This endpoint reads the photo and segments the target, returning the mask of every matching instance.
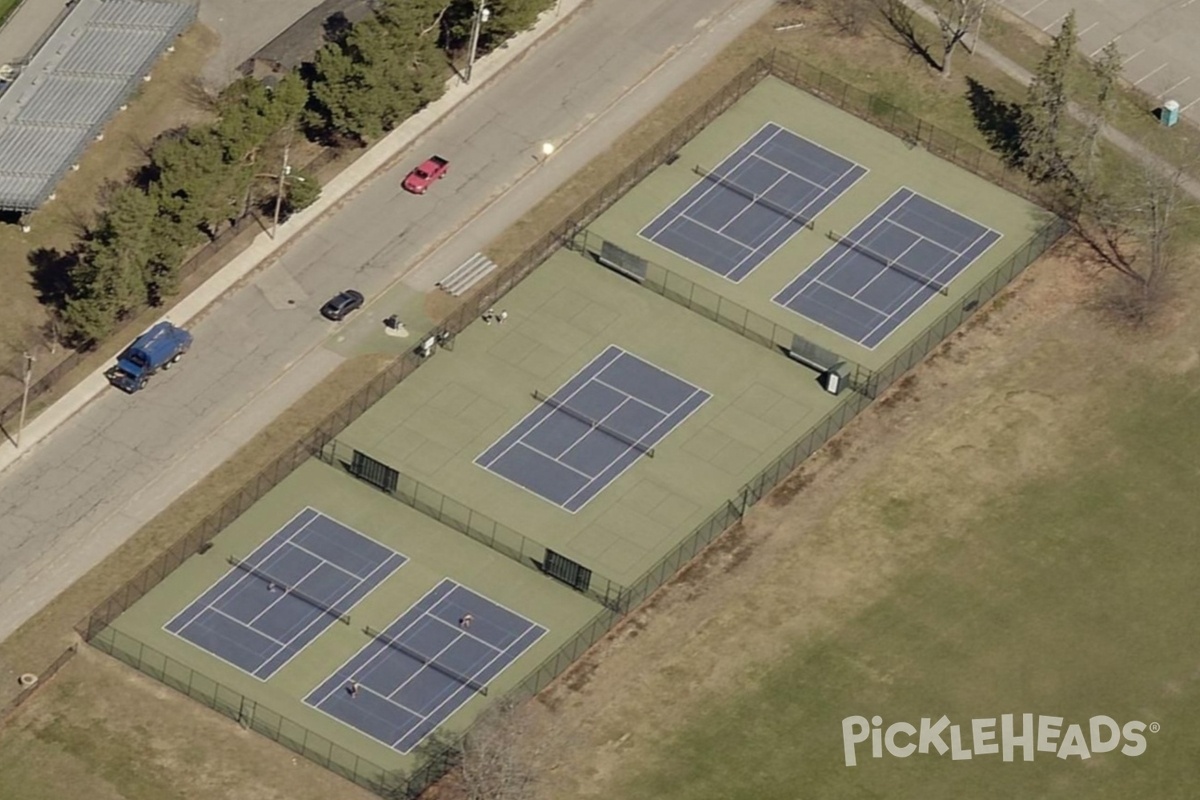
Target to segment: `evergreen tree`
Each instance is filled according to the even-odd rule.
[[[156,212],[155,202],[137,187],[127,186],[115,190],[93,236],[82,246],[79,260],[70,273],[70,289],[64,311],[64,321],[77,338],[85,341],[103,338],[128,313],[146,302],[146,268],[155,255],[153,224]]]
[[[1053,39],[1037,68],[1028,90],[1027,100],[1023,108],[1022,131],[1022,143],[1025,170],[1032,180],[1045,183],[1068,182],[1072,176],[1070,163],[1063,146],[1063,126],[1068,110],[1067,85],[1070,65],[1074,57],[1077,40],[1077,28],[1074,10],[1064,18],[1060,31]]]
[[[356,24],[343,41],[326,45],[318,54],[314,67],[312,98],[317,123],[332,131],[365,140],[377,138],[441,95],[446,74],[445,58],[437,46],[436,20],[442,8],[430,0],[385,0],[375,17]]]

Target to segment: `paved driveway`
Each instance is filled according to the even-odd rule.
[[[410,271],[408,282],[422,289],[470,256],[635,123],[772,5],[773,0],[608,0],[586,4],[561,29],[449,115],[395,167],[379,175],[336,213],[316,224],[276,262],[194,324],[195,346],[180,367],[156,378],[149,390],[132,397],[109,391],[3,474],[0,484],[0,638],[7,635],[215,466],[343,360],[329,323],[319,319],[315,307],[333,292],[352,285],[373,298]],[[455,162],[450,176],[424,198],[409,197],[399,189],[400,178],[416,159],[436,150]],[[559,150],[541,167],[533,158],[547,139],[559,143]],[[378,303],[361,314],[385,312]]]
[[[1075,9],[1080,37],[1080,50],[1093,57],[1111,41],[1116,41],[1123,56],[1125,78],[1160,101],[1174,98],[1191,120],[1200,122],[1200,25],[1200,2],[1193,0],[1000,0],[1007,9],[1046,33],[1055,34],[1071,7]]]

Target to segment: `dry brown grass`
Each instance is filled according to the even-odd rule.
[[[0,225],[0,281],[5,287],[5,314],[0,317],[0,403],[6,402],[19,387],[19,364],[22,349],[30,349],[38,359],[35,376],[46,372],[68,354],[61,347],[52,352],[43,330],[49,318],[32,281],[32,255],[40,251],[67,253],[94,221],[101,204],[100,190],[107,182],[121,182],[146,161],[147,148],[159,133],[207,119],[209,113],[192,85],[192,79],[216,47],[215,34],[197,24],[177,40],[174,52],[166,55],[154,68],[151,82],[140,87],[124,112],[118,112],[105,129],[103,141],[93,143],[83,155],[76,172],[68,172],[57,187],[55,199],[30,216],[31,233],[22,233],[20,226],[12,223]]]
[[[777,652],[782,638],[745,625],[746,612],[796,634],[817,629],[862,600],[853,593],[895,569],[896,544],[881,538],[882,525],[868,526],[858,537],[842,541],[819,535],[813,523],[856,488],[893,471],[910,476],[887,506],[892,514],[913,514],[918,456],[891,460],[896,444],[916,438],[928,448],[971,456],[967,422],[977,416],[997,420],[986,436],[1003,441],[1027,415],[1046,420],[1051,432],[1032,443],[1036,468],[1054,469],[1053,447],[1070,429],[1057,426],[1042,400],[1030,394],[1005,395],[1005,406],[986,394],[984,379],[1020,362],[1020,347],[1050,330],[1068,337],[1087,328],[1079,293],[1087,288],[1075,273],[1044,263],[944,347],[937,357],[798,471],[775,496],[623,626],[530,709],[546,735],[538,743],[548,765],[545,798],[598,796],[611,778],[637,764],[636,745],[670,730],[685,692],[733,686],[751,663]],[[251,762],[272,774],[273,789],[311,797],[313,771],[303,764],[287,779],[278,768],[292,757],[262,741],[211,756],[233,729],[186,700],[92,653],[82,656],[20,713],[16,726],[0,740],[0,749],[31,748],[45,739],[46,722],[70,706],[72,715],[95,720],[130,715],[98,725],[98,737],[115,736],[142,720],[141,695],[153,693],[155,750],[176,754],[160,762],[118,749],[107,754],[136,770],[157,769],[188,797],[212,796],[230,776],[258,774]],[[961,106],[960,88],[913,69],[908,57],[876,33],[849,42],[835,39],[816,21],[798,33],[773,34],[774,14],[750,32],[635,129],[490,246],[487,252],[504,265],[530,242],[555,227],[602,182],[629,163],[766,46],[785,46],[848,80],[902,101],[911,91],[923,113]],[[15,668],[48,662],[71,640],[70,625],[223,500],[382,367],[378,360],[365,359],[350,363],[288,411],[233,458],[169,507],[122,548],[0,646],[0,662]],[[772,605],[808,579],[814,614],[784,617]],[[933,433],[929,406],[956,409],[963,423],[955,437],[919,439]],[[194,757],[216,772],[203,783],[179,756],[192,740],[207,742]],[[47,756],[40,763],[45,774],[67,774],[88,759],[72,763]],[[456,306],[439,294],[429,299],[430,316],[445,316]],[[971,123],[960,114],[947,117],[946,126],[972,135]],[[1013,474],[996,465],[987,483],[994,490]],[[1004,80],[973,63],[968,72],[999,85]],[[918,553],[936,539],[906,545],[905,554]],[[809,536],[817,550],[792,550]],[[89,748],[89,737],[76,732],[77,748]],[[192,726],[202,723],[215,725],[200,736]],[[119,694],[113,683],[124,681],[133,687]],[[250,777],[246,786],[262,787],[263,781]],[[970,507],[963,495],[957,514]]]

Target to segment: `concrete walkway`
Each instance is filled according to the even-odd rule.
[[[518,35],[507,45],[477,63],[471,84],[464,84],[457,78],[450,79],[447,92],[437,101],[384,137],[349,167],[328,183],[315,203],[280,226],[276,240],[264,231],[248,247],[215,275],[178,303],[160,319],[184,326],[242,280],[257,267],[282,251],[314,222],[333,210],[359,186],[395,158],[415,139],[436,124],[468,97],[483,88],[508,65],[517,61],[540,39],[551,32],[575,10],[589,0],[561,0],[559,11],[546,13],[534,28]],[[0,441],[0,473],[33,449],[63,423],[109,387],[104,374],[107,364],[90,375],[26,426],[21,435],[21,447],[17,448],[8,440]]]
[[[315,310],[332,292],[351,286],[370,298],[358,320],[377,323],[394,310],[394,292],[409,293],[407,275],[422,286],[429,277],[444,275],[475,253],[612,144],[771,7],[775,0],[609,0],[579,4],[562,0],[559,32],[530,47],[517,40],[477,67],[475,87],[488,86],[447,110],[453,96],[429,111],[445,114],[400,158],[388,163],[402,144],[384,145],[328,191],[343,197],[335,206],[327,196],[323,216],[314,208],[288,223],[288,246],[278,252],[264,239],[194,300],[193,313],[210,298],[225,294],[189,324],[197,342],[180,368],[158,377],[148,390],[131,397],[109,390],[73,415],[55,408],[63,424],[0,476],[0,638],[7,636],[238,449],[341,364],[354,330],[322,320]],[[435,191],[418,199],[398,186],[406,168],[432,151],[448,155],[456,166]],[[395,134],[404,143],[430,123],[426,118]],[[238,276],[268,255],[270,263],[238,283]],[[558,145],[551,159],[536,159],[547,140]]]
[[[1111,126],[1106,125],[1101,128],[1101,135],[1108,141],[1140,162],[1152,168],[1166,179],[1174,179],[1180,169],[1144,147],[1127,135]],[[1033,79],[1033,74],[987,44],[986,40],[976,43],[973,55],[986,59],[1007,75],[1023,85],[1029,85]],[[905,4],[911,8],[919,15],[936,26],[938,17],[932,8],[919,0],[904,0]],[[1200,181],[1188,175],[1182,175],[1179,180],[1181,188],[1194,198],[1200,199]],[[1073,118],[1085,123],[1092,119],[1092,115],[1077,104],[1071,103],[1068,109]]]

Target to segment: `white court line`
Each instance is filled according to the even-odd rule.
[[[710,399],[712,395],[706,391],[688,383],[693,389],[692,393],[680,403],[673,415],[699,394],[706,394],[706,399],[683,418],[670,427],[658,441],[662,441],[679,427]],[[564,503],[564,507],[586,490],[591,488],[600,478],[618,464],[620,459],[636,448],[627,448],[618,459],[613,461],[600,473],[569,497]],[[639,443],[656,432],[667,423],[671,415],[667,415],[638,439]],[[636,460],[629,463],[615,476],[608,481],[597,493],[613,483],[640,460],[640,456]]]
[[[279,646],[280,649],[286,648],[289,644],[270,636],[263,632],[245,625],[243,621],[218,608],[210,607],[207,610],[224,617],[238,624],[248,628],[257,635]],[[272,657],[279,652],[277,650]]]
[[[679,215],[676,219],[685,219],[699,227],[709,231],[732,243],[737,245],[753,254],[758,249],[753,249],[740,240],[732,237],[720,230],[712,227],[691,216],[684,212]],[[754,206],[754,203],[750,202],[739,214]]]
[[[1023,18],[1028,17],[1028,15],[1038,8],[1045,4],[1048,0],[1041,0],[1021,15]]]
[[[1190,75],[1186,77],[1170,87],[1166,89],[1158,95],[1158,98],[1161,99],[1167,94],[1173,91],[1185,83],[1190,79]]]
[[[854,296],[856,300],[859,294],[867,290],[876,281],[882,278],[887,272],[888,267],[885,265],[885,269],[879,271],[856,291]],[[902,263],[902,259],[915,247],[922,241],[925,240],[924,237],[918,237],[895,258],[890,260],[892,265]],[[888,314],[881,309],[875,309],[881,313],[885,313],[889,319],[895,312]],[[911,297],[904,299],[901,307],[908,302]],[[927,280],[936,280],[934,277]],[[857,243],[862,243],[860,238]],[[888,219],[884,222],[890,222]]]
[[[1127,58],[1121,63],[1123,67],[1128,65],[1132,60],[1136,58],[1146,50],[1143,48]]]
[[[970,244],[966,250],[958,253],[956,258],[941,268],[931,280],[941,282],[941,276],[966,256],[981,240],[994,231],[988,228],[984,228],[976,239]],[[892,320],[917,295],[912,295],[892,313],[887,314],[887,320],[879,324],[868,333],[866,338],[869,338],[888,322]],[[914,311],[905,317],[905,319],[899,322],[896,327],[886,335],[885,339],[893,333],[929,302],[933,299],[931,295]],[[984,254],[981,253],[965,265],[948,281],[942,284],[947,285],[960,275]]]
[[[243,623],[253,630],[258,630],[253,626],[263,615],[273,610],[276,605],[282,602],[283,599],[292,594],[294,588],[301,584],[315,573],[324,562],[320,560],[316,565],[291,586],[291,588],[285,588],[278,598],[274,600],[248,621]],[[262,573],[266,573],[261,561],[259,564],[252,565]],[[273,582],[268,579],[269,587],[284,588]],[[261,580],[264,576],[261,574],[253,576]]]
[[[1145,80],[1151,77],[1155,74],[1168,66],[1167,62],[1161,65],[1145,75],[1132,84],[1136,86]]]
[[[1109,45],[1115,42],[1120,39],[1120,35],[1117,35],[1100,47],[1098,48],[1089,55],[1089,59],[1093,58],[1105,49]]]
[[[1043,33],[1044,32],[1048,32],[1050,28],[1051,28],[1060,23],[1065,19],[1067,15],[1063,14],[1052,22],[1041,29]]]

